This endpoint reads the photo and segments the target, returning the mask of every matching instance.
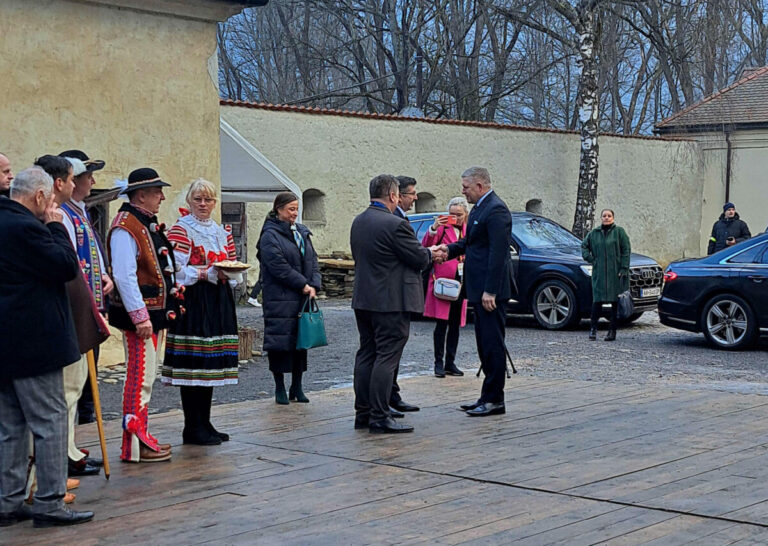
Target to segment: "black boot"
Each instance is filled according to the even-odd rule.
[[[616,337],[616,329],[612,329],[608,331],[608,333],[604,339],[604,341],[615,341]]]
[[[283,373],[273,372],[276,387],[275,390],[275,400],[277,404],[284,405],[288,405],[289,401],[288,396],[286,392],[284,382]]]
[[[439,378],[444,378],[446,374],[445,375],[445,371],[444,366],[442,361],[436,361],[434,365],[434,375]]]
[[[205,390],[203,418],[203,421],[207,429],[210,434],[219,438],[223,442],[229,441],[230,438],[228,434],[220,432],[212,425],[210,418],[212,399],[213,387],[200,388]]]
[[[289,390],[289,400],[301,403],[309,403],[309,400],[303,392],[301,383],[302,379],[302,372],[294,371],[292,374],[292,381],[291,386]]]
[[[185,416],[185,426],[183,432],[183,443],[197,445],[217,445],[221,444],[221,438],[210,433],[206,426],[204,418],[206,398],[206,393],[202,392],[205,388],[195,387],[181,387],[182,403]]]
[[[590,329],[589,336],[589,340],[591,341],[595,341],[597,338],[597,330],[595,326],[592,326]]]

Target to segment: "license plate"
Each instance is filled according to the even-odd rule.
[[[652,288],[647,288],[641,289],[641,297],[643,298],[656,296],[660,296],[661,292],[661,288],[659,287],[656,287]]]

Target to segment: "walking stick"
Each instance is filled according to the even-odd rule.
[[[89,350],[87,354],[88,368],[90,381],[99,437],[103,460],[105,478],[109,481],[110,474],[110,470],[105,436],[102,416],[98,385],[98,381],[93,350]]]
[[[504,346],[505,352],[510,366],[514,375],[518,373],[514,365],[514,363],[508,350],[505,344]],[[511,378],[511,374],[509,372],[509,367],[505,366],[506,370],[506,374],[507,378]],[[479,377],[482,370],[482,363],[476,374],[476,377]]]

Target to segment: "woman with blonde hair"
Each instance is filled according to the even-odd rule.
[[[452,302],[439,299],[434,295],[434,284],[437,278],[445,278],[463,281],[463,256],[440,264],[435,264],[430,275],[425,299],[424,316],[436,318],[436,322],[433,337],[435,358],[434,375],[441,378],[447,375],[462,376],[463,372],[456,366],[455,361],[459,337],[459,329],[466,324],[467,301],[461,298]],[[422,246],[429,246],[454,243],[466,236],[466,220],[468,216],[468,205],[465,197],[454,197],[448,204],[447,210],[448,214],[437,216],[422,240]]]
[[[185,444],[216,445],[228,440],[229,436],[216,430],[210,421],[213,387],[238,383],[238,331],[233,288],[238,284],[213,266],[218,262],[236,259],[234,242],[231,233],[211,218],[217,202],[217,195],[213,183],[199,178],[191,184],[186,197],[190,212],[181,209],[182,215],[168,233],[168,238],[174,246],[173,250],[177,268],[175,275],[177,285],[172,292],[181,302],[184,310],[172,323],[168,331],[162,377],[162,383],[179,386],[185,420],[183,439]]]

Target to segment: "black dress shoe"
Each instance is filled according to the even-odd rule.
[[[366,416],[356,416],[355,418],[354,425],[354,429],[367,429],[369,426],[369,418]]]
[[[478,407],[483,403],[479,401],[476,401],[478,402],[468,404],[464,404],[460,405],[460,409],[464,411],[473,410]]]
[[[65,505],[63,508],[47,514],[36,514],[33,516],[34,528],[43,528],[57,526],[65,526],[83,523],[91,520],[94,516],[94,512],[90,511],[74,511]]]
[[[445,367],[445,372],[447,375],[456,376],[463,376],[464,372],[459,369],[454,365],[450,365]]]
[[[500,414],[505,414],[505,407],[504,403],[494,403],[486,402],[469,411],[465,412],[471,416],[486,416]]]
[[[23,505],[13,512],[0,512],[0,527],[6,527],[32,518],[32,514],[26,506]]]
[[[390,404],[390,407],[395,409],[401,412],[413,412],[421,410],[418,406],[412,405],[401,400],[394,404]]]
[[[87,457],[85,457],[79,461],[68,460],[68,476],[71,477],[95,475],[99,474],[101,470],[100,467],[89,464],[86,461]]]
[[[445,377],[445,369],[442,363],[435,363],[434,368],[434,375],[437,377],[441,378]]]
[[[89,457],[91,456],[86,456],[85,460],[87,465],[88,464],[97,467],[103,467],[103,461],[102,459],[94,458]]]
[[[615,341],[616,339],[616,330],[609,330],[609,331],[605,338],[604,337],[604,341]]]
[[[386,420],[375,422],[370,422],[369,427],[369,433],[383,434],[406,433],[413,432],[413,426],[405,424],[401,424],[390,418],[384,419]]]

